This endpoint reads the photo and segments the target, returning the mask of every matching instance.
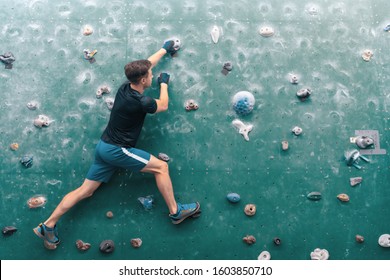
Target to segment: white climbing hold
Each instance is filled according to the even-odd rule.
[[[373,52],[371,50],[367,49],[368,50],[364,50],[362,56],[363,60],[367,62],[370,61],[373,55]]]
[[[390,234],[383,234],[379,237],[378,242],[378,244],[383,247],[390,247]]]
[[[243,136],[246,141],[249,141],[249,135],[248,135],[251,130],[252,132],[253,127],[254,126],[250,124],[248,125],[244,124],[243,122],[237,119],[236,119],[232,121],[232,124],[237,128],[239,133]]]
[[[261,36],[266,37],[270,37],[274,35],[274,29],[272,27],[268,26],[263,26],[265,27],[260,27],[259,32]]]
[[[296,136],[300,135],[303,131],[302,128],[301,128],[297,126],[295,126],[292,130],[292,131]]]
[[[263,251],[259,254],[258,259],[259,260],[270,260],[271,258],[271,254],[267,251]]]
[[[311,259],[314,260],[328,260],[329,258],[329,252],[325,249],[316,248],[313,252],[310,253]]]
[[[212,38],[212,40],[215,44],[218,43],[220,35],[220,28],[217,26],[213,26],[213,27],[210,33]]]
[[[96,98],[100,99],[101,97],[102,99],[103,94],[109,94],[111,92],[111,88],[107,85],[103,85],[99,87],[96,93]]]
[[[52,121],[50,120],[48,116],[44,115],[39,115],[34,121],[34,125],[37,127],[42,128],[44,125],[45,127],[49,126]]]

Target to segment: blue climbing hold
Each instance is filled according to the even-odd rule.
[[[384,31],[389,32],[390,32],[390,24],[388,24],[384,29]]]
[[[247,91],[241,91],[237,93],[236,93],[233,98],[233,108],[238,115],[247,115],[251,113],[254,107],[255,101],[253,94]]]
[[[153,208],[153,201],[154,203],[153,196],[151,195],[144,197],[139,197],[138,200],[143,206],[146,209],[144,210],[149,210]]]
[[[26,155],[22,157],[20,161],[22,165],[26,167],[26,168],[30,168],[32,166],[33,162],[33,157],[31,156]]]
[[[240,195],[236,193],[229,193],[227,196],[227,198],[230,202],[235,203],[239,202],[240,200]]]

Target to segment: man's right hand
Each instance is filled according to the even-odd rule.
[[[158,84],[161,85],[161,83],[164,83],[168,85],[169,83],[170,75],[167,73],[163,73],[165,72],[161,73],[160,74],[158,78]]]
[[[173,55],[177,52],[177,49],[174,48],[175,42],[173,40],[169,40],[167,41],[166,41],[162,47],[164,49],[170,54]]]

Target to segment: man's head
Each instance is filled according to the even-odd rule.
[[[147,88],[151,86],[153,76],[152,73],[151,69],[152,63],[148,60],[139,60],[128,63],[124,68],[126,77],[133,84],[137,85],[141,85],[145,88]]]

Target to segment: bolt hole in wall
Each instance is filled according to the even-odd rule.
[[[390,131],[388,120],[389,106],[389,54],[387,46],[390,39],[390,1],[380,0],[370,3],[362,0],[328,1],[259,1],[239,0],[231,2],[199,0],[157,2],[163,7],[144,1],[74,1],[55,3],[40,0],[7,2],[3,5],[0,14],[3,19],[0,54],[0,83],[2,90],[0,140],[2,164],[0,183],[0,212],[4,238],[1,239],[1,259],[331,259],[389,259],[390,208],[388,140]],[[183,46],[175,57],[164,57],[154,70],[154,76],[163,71],[171,73],[169,112],[147,117],[138,146],[156,155],[163,153],[169,156],[169,167],[177,199],[186,202],[199,200],[202,211],[200,217],[187,220],[178,227],[171,224],[164,201],[150,175],[120,171],[90,198],[77,205],[58,223],[62,242],[55,250],[47,250],[30,230],[47,217],[65,194],[80,185],[93,159],[94,148],[108,120],[117,89],[125,79],[123,68],[128,61],[149,57],[168,38],[179,38]],[[107,254],[98,249],[107,239],[119,248]],[[158,98],[158,85],[155,80],[145,94]],[[152,207],[145,209],[137,198],[153,197]],[[143,240],[139,248],[133,248],[130,239]],[[242,241],[247,235],[254,238],[250,245]],[[28,244],[36,249],[27,251],[19,244]],[[106,215],[108,209],[114,214],[110,219]]]

